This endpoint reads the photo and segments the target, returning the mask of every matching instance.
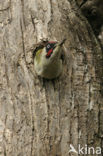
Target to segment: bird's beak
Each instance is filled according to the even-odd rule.
[[[63,39],[60,43],[59,46],[61,46],[65,43],[66,39],[67,38]]]

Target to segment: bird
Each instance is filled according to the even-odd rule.
[[[33,52],[34,64],[35,71],[37,75],[43,78],[48,79],[54,79],[60,76],[62,72],[63,67],[62,60],[61,55],[62,57],[63,49],[63,44],[65,43],[66,39],[64,39],[60,42],[56,41],[48,41],[50,40],[41,41],[41,42],[37,44]]]

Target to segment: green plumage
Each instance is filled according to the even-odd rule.
[[[36,56],[36,60],[39,64],[40,62],[42,50],[41,48],[39,51],[38,49],[38,53],[37,51],[35,58]]]
[[[53,79],[59,77],[62,72],[62,61],[61,57],[63,49],[62,46],[65,41],[64,39],[63,41],[59,43],[54,41],[50,42],[49,41],[44,43],[44,41],[39,47],[38,45],[34,51],[34,67],[37,74],[37,75],[47,79]],[[50,57],[47,57],[47,53],[48,55]],[[49,52],[52,51],[52,53]],[[54,48],[53,46],[54,44]]]

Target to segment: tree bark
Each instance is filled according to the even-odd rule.
[[[71,143],[78,150],[78,143],[83,147],[87,145],[94,148],[99,147],[103,148],[103,90],[101,87],[103,84],[103,65],[102,52],[90,26],[86,20],[81,14],[76,5],[75,1],[67,0],[36,0],[1,0],[0,3],[0,156],[71,156],[80,155],[77,153],[69,153]],[[40,78],[36,75],[33,64],[32,51],[34,45],[44,38],[48,38],[51,40],[60,40],[64,38],[68,38],[65,44],[65,58],[62,76],[57,79],[51,81]],[[97,156],[96,152],[94,155]]]

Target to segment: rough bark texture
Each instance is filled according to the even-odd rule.
[[[83,4],[82,5],[80,8],[85,16],[88,20],[91,25],[94,32],[97,37],[99,35],[101,31],[101,27],[103,26],[103,1],[101,0],[88,0]]]
[[[103,148],[103,96],[101,87],[103,84],[103,74],[102,53],[99,45],[93,33],[91,28],[84,18],[80,14],[78,9],[73,1],[63,0],[7,0],[0,0],[0,156],[67,156],[71,155],[74,156],[79,154],[69,153],[70,145],[71,143],[77,150],[78,144],[91,146]],[[34,44],[44,38],[60,40],[66,37],[67,39],[65,46],[66,60],[64,64],[63,72],[60,78],[50,81],[38,78],[35,73],[33,66],[32,51]]]

